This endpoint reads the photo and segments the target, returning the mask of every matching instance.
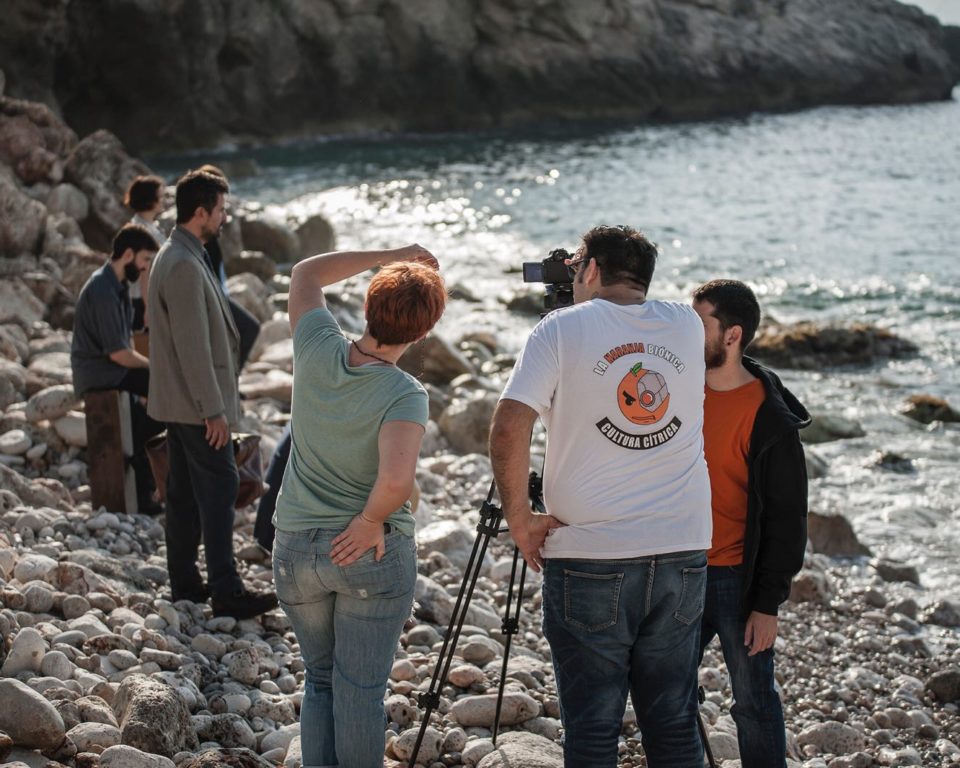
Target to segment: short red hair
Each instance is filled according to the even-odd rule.
[[[413,342],[419,339],[432,329],[444,311],[447,295],[443,279],[436,270],[426,265],[415,262],[400,262],[386,265],[372,278],[366,295],[365,314],[369,332],[379,345],[392,345]]]

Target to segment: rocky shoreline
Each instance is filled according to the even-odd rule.
[[[0,761],[19,767],[190,768],[218,765],[299,767],[298,717],[304,671],[294,636],[282,611],[246,622],[213,617],[208,605],[169,602],[161,523],[148,517],[119,515],[89,507],[84,417],[70,385],[69,346],[72,304],[85,278],[105,257],[96,244],[127,217],[117,201],[131,176],[146,169],[109,132],[98,132],[81,140],[45,107],[0,96],[0,259],[0,631]],[[960,766],[960,606],[927,595],[910,565],[871,557],[842,517],[811,515],[809,554],[782,614],[778,674],[784,698],[792,764],[812,768],[867,768],[871,766]],[[417,693],[427,688],[474,537],[473,524],[492,475],[484,447],[490,414],[513,360],[489,334],[469,333],[455,339],[432,338],[402,363],[429,386],[432,414],[417,475],[423,497],[418,513],[419,570],[415,610],[402,638],[385,700],[390,730],[385,758],[389,766],[406,764],[418,727]],[[540,630],[538,581],[531,575],[507,672],[504,730],[495,750],[490,731],[503,651],[500,621],[512,550],[506,540],[493,543],[474,596],[453,669],[421,754],[421,765],[546,768],[563,764],[557,740],[561,731],[549,650]],[[245,409],[243,430],[261,433],[267,457],[289,412],[292,356],[281,264],[331,246],[333,230],[322,217],[301,222],[278,219],[254,203],[238,201],[224,239],[232,295],[264,322],[261,335],[241,378]],[[913,351],[875,328],[819,329],[804,325],[766,330],[761,350],[780,363],[800,368],[863,364]],[[737,766],[729,681],[717,650],[710,648],[700,673],[708,698],[702,709],[715,753],[725,768]],[[234,543],[247,581],[270,582],[270,562],[252,540],[253,511],[238,511]],[[364,280],[355,278],[329,298],[345,329],[360,330]],[[857,424],[821,417],[807,443],[863,437]],[[959,418],[948,404],[921,397],[905,407],[920,422]],[[624,722],[621,766],[644,766],[635,723],[628,712]],[[830,471],[814,449],[809,449],[811,474]]]
[[[954,41],[933,17],[893,0],[830,4],[821,0],[610,0],[599,6],[562,0],[491,0],[487,2],[288,0],[265,4],[250,0],[198,0],[188,5],[117,0],[83,0],[38,4],[32,0],[11,0],[0,31],[0,69],[6,69],[11,94],[47,104],[83,134],[106,126],[135,151],[188,150],[231,142],[373,132],[474,130],[573,120],[654,121],[686,120],[834,104],[904,103],[948,98],[959,76]]]

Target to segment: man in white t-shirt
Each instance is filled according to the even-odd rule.
[[[551,313],[532,331],[501,397],[492,422],[490,452],[504,514],[515,542],[531,568],[544,571],[543,599],[544,633],[551,645],[565,736],[564,768],[613,768],[617,763],[618,740],[628,691],[632,698],[649,767],[702,768],[703,750],[697,730],[698,633],[706,578],[706,550],[711,543],[710,485],[703,452],[704,330],[699,316],[688,305],[645,299],[657,257],[656,246],[633,228],[602,226],[590,230],[568,265],[573,279],[574,306]],[[543,488],[547,515],[533,512],[527,493],[532,427],[539,416],[548,432]]]

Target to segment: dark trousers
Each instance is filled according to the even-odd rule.
[[[245,364],[260,331],[260,324],[254,316],[232,299],[228,299],[229,307],[240,336],[240,354],[239,365],[241,369]]]
[[[138,397],[130,397],[130,406],[133,447],[133,455],[131,461],[135,476],[138,500],[142,503],[150,500],[155,489],[155,484],[145,450],[147,440],[163,431],[164,425],[148,416],[146,409]],[[149,369],[129,369],[116,388],[141,397],[147,397],[149,385]]]
[[[705,604],[701,626],[700,655],[715,636],[719,638],[725,663],[730,676],[734,702],[730,712],[736,724],[741,764],[744,768],[783,768],[786,764],[786,746],[784,717],[780,698],[776,688],[774,673],[774,652],[772,648],[750,657],[744,644],[746,621],[742,614],[740,593],[742,576],[740,566],[709,566]]]
[[[233,557],[232,537],[234,518],[234,505],[239,483],[232,442],[215,451],[205,439],[205,427],[201,425],[166,423],[169,466],[167,481],[166,530],[167,561],[172,591],[175,595],[196,591],[203,585],[197,564],[199,546],[202,540],[205,550],[209,588],[214,597],[227,596],[243,587]]]
[[[285,428],[271,458],[264,480],[268,487],[266,491],[261,498],[258,506],[254,534],[258,543],[269,551],[272,551],[275,534],[275,529],[272,522],[278,496],[291,449],[292,437],[289,423]]]

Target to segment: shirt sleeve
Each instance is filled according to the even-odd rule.
[[[541,416],[550,408],[559,382],[559,362],[557,342],[557,324],[549,315],[534,330],[529,337],[516,363],[500,399],[509,399],[518,401],[530,407]]]
[[[336,319],[326,307],[318,307],[302,315],[298,321],[293,336],[294,362],[319,354],[329,353],[334,348],[331,341],[338,343],[345,337]]]
[[[426,428],[429,417],[429,401],[427,393],[423,390],[417,389],[404,394],[389,407],[384,416],[382,423],[393,421],[407,421],[416,423]]]
[[[104,354],[108,356],[113,353],[130,347],[128,327],[124,320],[124,304],[115,293],[98,292],[92,303],[88,307],[92,314],[98,341]]]

